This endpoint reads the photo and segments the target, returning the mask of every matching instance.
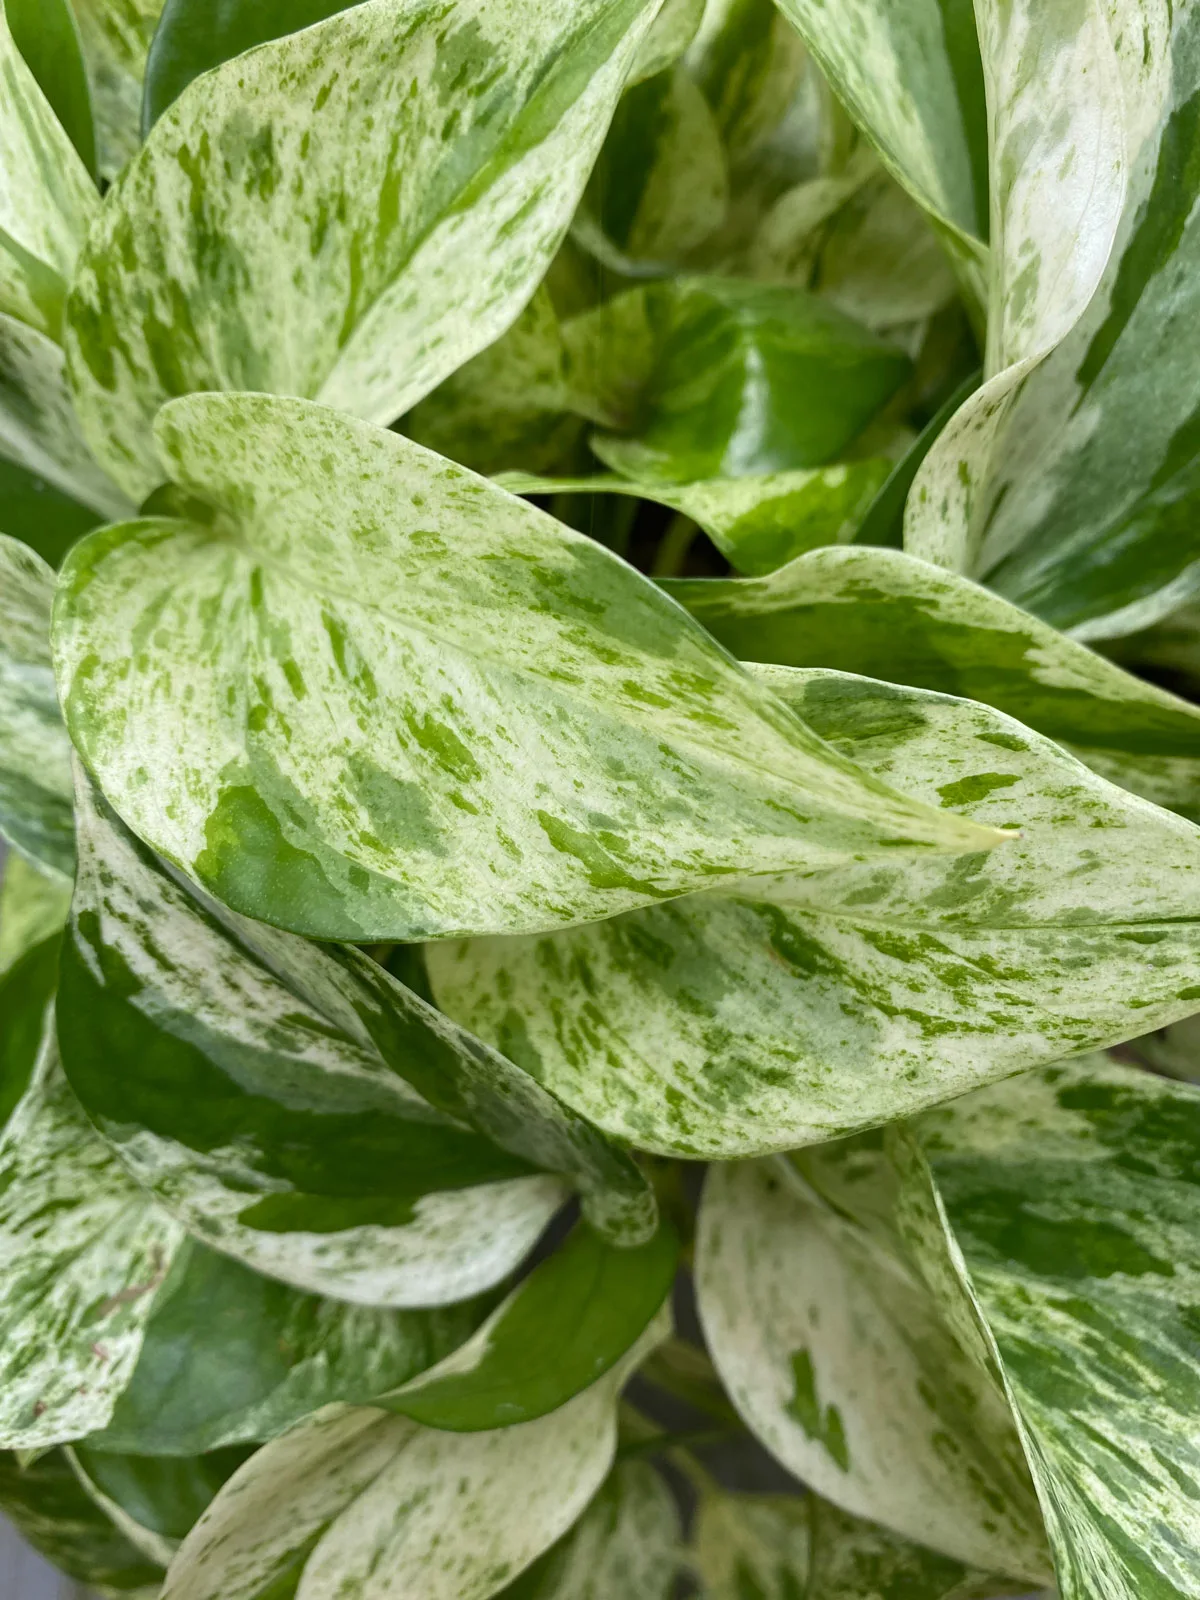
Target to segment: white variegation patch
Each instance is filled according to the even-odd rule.
[[[55,575],[37,554],[19,542],[0,534],[0,834],[58,877],[69,877],[73,866],[73,791],[69,742],[59,714],[50,652],[49,629]]]
[[[1126,84],[1104,0],[1063,7],[1034,0],[981,0],[976,9],[988,95],[992,222],[985,384],[965,402],[930,452],[914,484],[906,513],[905,544],[912,554],[962,572],[975,571],[990,479],[1006,426],[1026,380],[1075,327],[1101,282],[1120,224],[1128,187]]]
[[[51,1017],[34,1075],[0,1142],[0,1448],[36,1450],[87,1435],[105,1425],[136,1364],[146,1324],[183,1233],[178,1224],[131,1180],[123,1167],[89,1125],[61,1073]]]
[[[659,0],[475,0],[376,0],[239,56],[192,85],[162,117],[109,197],[73,285],[66,338],[83,426],[100,459],[136,499],[162,481],[149,425],[165,400],[193,390],[257,390],[314,397],[382,424],[399,417],[508,327],[534,292],[562,239],[637,51],[659,9]]]
[[[259,1451],[231,1480],[188,1536],[169,1571],[163,1600],[254,1600],[285,1574],[300,1571],[297,1600],[329,1600],[352,1593],[359,1600],[387,1600],[402,1591],[407,1600],[488,1600],[566,1533],[603,1482],[616,1448],[616,1398],[629,1374],[665,1335],[661,1318],[618,1368],[562,1408],[539,1420],[494,1432],[463,1435],[437,1432],[375,1410],[331,1408]],[[515,1489],[519,1491],[520,1515],[513,1515]]]
[[[930,1303],[928,1289],[888,1244],[836,1210],[783,1162],[714,1166],[707,1181],[697,1242],[697,1290],[706,1339],[730,1396],[757,1437],[806,1484],[848,1511],[977,1567],[1044,1580],[1049,1570],[1037,1503],[1003,1394],[963,1351]],[[886,1185],[867,1202],[884,1209],[890,1198]]]
[[[394,434],[306,402],[215,394],[173,402],[156,424],[162,452],[180,484],[218,508],[213,525],[153,520],[100,531],[71,551],[55,604],[59,693],[76,747],[118,813],[144,839],[237,911],[319,938],[406,940],[546,928],[600,917],[737,875],[912,850],[988,849],[1001,836],[889,789],[834,752],[646,580],[595,542]],[[128,639],[145,642],[131,663]]]
[[[785,1149],[890,1120],[1033,1065],[1119,1041],[1194,1012],[1200,989],[1200,830],[1105,782],[1049,741],[983,705],[832,673],[762,667],[756,671],[834,743],[891,783],[1020,834],[995,851],[939,860],[875,862],[735,886],[543,939],[484,940],[430,947],[429,966],[440,1005],[504,1051],[590,1120],[641,1147],[678,1155],[726,1157]]]

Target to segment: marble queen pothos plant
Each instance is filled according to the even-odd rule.
[[[983,1600],[1055,1586],[1065,1600],[1200,1598],[1200,1089],[1200,578],[1200,0],[31,0],[0,0],[0,827],[8,843],[0,915],[0,1508],[67,1572],[105,1594],[193,1600]]]

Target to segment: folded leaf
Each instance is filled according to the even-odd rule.
[[[632,1600],[671,1600],[682,1558],[680,1518],[672,1493],[658,1472],[644,1462],[630,1461],[617,1466],[573,1530],[561,1542],[500,1593],[499,1600]]]
[[[989,1596],[1010,1596],[1017,1585],[1013,1580],[991,1579],[929,1549],[898,1538],[877,1525],[854,1518],[812,1494],[800,1497],[713,1493],[701,1498],[693,1537],[705,1595],[711,1600],[791,1600],[802,1595],[807,1600],[983,1600]]]
[[[181,486],[219,507],[212,522],[152,520],[99,531],[73,551],[64,570],[56,620],[60,696],[75,745],[126,823],[235,910],[320,938],[410,940],[571,924],[710,884],[718,877],[917,846],[987,848],[996,835],[905,800],[832,753],[648,581],[594,542],[397,436],[308,403],[260,396],[199,396],[173,403],[158,421],[160,444]],[[145,640],[131,662],[127,640]]]
[[[89,175],[96,173],[96,142],[89,87],[78,27],[69,0],[5,0],[4,10],[14,43],[31,71],[62,129],[66,132]]]
[[[1017,1411],[1049,1529],[1062,1600],[1083,1600],[1099,1594],[1129,1600],[1155,1594],[1171,1600],[1194,1593],[1200,1541],[1194,1484],[1200,1451],[1196,1386],[1197,1204],[1195,1156],[1200,1129],[1200,1094],[1191,1086],[1173,1085],[1096,1058],[1039,1072],[983,1092],[920,1121],[913,1131],[928,1157],[946,1224],[946,1250],[985,1316]]]
[[[199,1237],[258,1270],[303,1289],[373,1305],[435,1305],[467,1297],[499,1281],[518,1264],[562,1200],[562,1185],[506,1151],[431,1107],[384,1061],[355,1005],[356,986],[333,957],[301,940],[273,934],[213,908],[173,880],[96,802],[84,783],[79,796],[80,867],[60,981],[59,1031],[67,1073],[89,1115],[137,1177]],[[406,1030],[410,1053],[434,1074],[456,1044],[419,1024]]]
[[[719,477],[747,477],[822,465],[840,454],[909,376],[910,362],[903,352],[798,288],[714,278],[677,279],[666,289],[649,291],[658,339],[658,357],[637,414],[634,437],[603,436],[592,445],[605,464],[629,478],[678,484]]]
[[[399,1571],[409,1600],[488,1600],[569,1530],[605,1478],[616,1442],[616,1399],[627,1375],[663,1335],[657,1322],[623,1364],[561,1409],[535,1421],[489,1433],[445,1434],[375,1410],[332,1408],[261,1450],[229,1483],[184,1543],[169,1572],[163,1600],[264,1600],[291,1585],[302,1597],[352,1593],[364,1600],[385,1600]]]
[[[1114,7],[1115,27],[1144,34],[1145,46],[1123,54],[1124,64],[1146,63],[1125,90],[1123,124],[1129,142],[1130,182],[1120,233],[1101,286],[1074,332],[1026,388],[1013,419],[980,519],[984,535],[974,571],[1010,598],[1082,637],[1101,638],[1129,632],[1161,618],[1195,590],[1197,484],[1194,443],[1199,372],[1190,340],[1178,336],[1196,314],[1200,228],[1194,212],[1200,178],[1196,165],[1197,32],[1200,22],[1191,10],[1156,2]]]
[[[1105,0],[1063,7],[1026,0],[979,0],[978,19],[984,72],[988,86],[989,134],[993,178],[990,276],[984,382],[948,425],[917,476],[906,516],[905,545],[913,554],[961,572],[976,571],[988,488],[1009,419],[1026,380],[1075,327],[1100,283],[1121,222],[1132,152],[1128,147],[1129,102],[1158,71],[1151,27],[1136,50],[1116,39]]]
[[[822,666],[962,696],[990,704],[1069,748],[1103,775],[1133,791],[1193,817],[1200,814],[1200,709],[1129,673],[976,584],[895,551],[863,549],[815,550],[769,577],[756,580],[669,580],[662,585],[739,659],[797,667]]]
[[[564,1245],[533,1270],[465,1345],[433,1368],[377,1402],[380,1406],[431,1427],[458,1432],[475,1432],[521,1424],[558,1409],[613,1368],[639,1340],[672,1291],[680,1244],[671,1226],[664,1224],[654,1239],[637,1249],[616,1250],[585,1228],[578,1228]]]
[[[89,77],[97,131],[98,162],[102,177],[112,180],[138,148],[142,86],[148,50],[163,7],[163,0],[70,0],[80,28]]]
[[[74,867],[74,831],[70,747],[58,710],[49,642],[50,614],[55,575],[38,555],[21,543],[0,533],[0,833],[33,860],[58,875],[69,877]]]
[[[507,1053],[595,1124],[647,1148],[683,1155],[727,1156],[784,1149],[889,1120],[1024,1068],[1136,1035],[1195,1011],[1200,992],[1200,830],[1107,784],[1042,737],[988,707],[836,674],[759,668],[821,733],[883,778],[1021,834],[996,851],[944,860],[875,862],[690,898],[554,937],[430,947],[427,960],[439,1005]]]
[[[782,13],[794,24],[858,126],[867,134],[894,175],[935,218],[968,239],[986,237],[986,164],[971,144],[980,142],[971,115],[977,90],[978,45],[970,30],[951,25],[954,7],[935,0],[922,0],[899,9],[881,0],[845,0],[834,8],[815,0],[778,0]]]
[[[889,472],[885,461],[869,460],[813,470],[778,473],[765,477],[722,478],[673,486],[606,476],[571,479],[540,478],[518,473],[506,474],[501,481],[512,494],[537,495],[573,492],[612,494],[645,498],[672,508],[693,519],[739,571],[754,575],[770,572],[817,546],[850,540]],[[673,593],[670,582],[662,585]]]
[[[25,1540],[69,1577],[109,1595],[136,1595],[138,1600],[147,1600],[157,1594],[163,1571],[141,1553],[117,1529],[86,1492],[62,1451],[55,1451],[23,1466],[9,1453],[0,1454],[0,1509]]]
[[[354,4],[359,0],[235,0],[214,6],[205,0],[166,0],[147,58],[142,105],[142,130],[144,135],[196,77],[260,45],[318,23]]]
[[[311,396],[383,424],[399,417],[508,327],[534,292],[562,238],[641,40],[659,8],[653,0],[454,0],[449,10],[410,0],[374,0],[227,62],[171,105],[110,195],[74,280],[68,316],[68,346],[80,418],[98,457],[136,499],[163,481],[150,424],[165,400],[192,391],[251,390]]]
[[[4,9],[0,6],[0,311],[53,338],[59,335],[67,285],[88,226],[99,209],[98,197],[88,171],[15,43]]]
[[[730,199],[728,167],[717,124],[702,91],[684,68],[653,75],[628,89],[617,108],[574,224],[574,237],[601,262],[619,271],[681,263],[722,225]]]
[[[193,1241],[186,1245],[156,1300],[136,1368],[105,1429],[88,1440],[91,1449],[155,1457],[196,1455],[228,1445],[269,1440],[330,1403],[366,1404],[439,1361],[468,1338],[479,1316],[473,1304],[435,1310],[397,1311],[358,1306],[297,1292]]]
[[[50,1016],[36,1062],[0,1140],[0,1268],[5,1286],[0,1311],[0,1447],[35,1450],[85,1435],[105,1425],[136,1364],[146,1323],[183,1233],[167,1214],[144,1194],[89,1125],[62,1075]],[[15,1063],[4,1063],[9,1083]]]
[[[753,1432],[801,1480],[854,1516],[865,1517],[966,1564],[1044,1582],[1048,1568],[1041,1519],[1015,1425],[998,1386],[959,1345],[922,1282],[893,1248],[825,1202],[780,1162],[713,1166],[706,1184],[697,1243],[697,1290],[706,1339],[730,1396]],[[890,1198],[886,1171],[880,1180],[868,1158],[854,1168],[855,1153],[832,1148],[828,1160],[844,1166],[857,1204],[884,1208]]]

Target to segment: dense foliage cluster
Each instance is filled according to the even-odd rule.
[[[1200,0],[15,0],[0,0],[0,1147],[0,1508],[65,1570],[107,1595],[213,1600],[984,1600],[1056,1584],[1063,1600],[1200,1598],[1200,1088],[1200,617]]]

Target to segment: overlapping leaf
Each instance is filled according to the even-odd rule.
[[[9,1114],[0,1145],[0,1259],[5,1287],[0,1316],[0,1443],[5,1448],[38,1450],[104,1427],[136,1364],[146,1324],[182,1235],[176,1223],[141,1191],[89,1125],[61,1073],[45,982],[52,988],[53,966],[40,985],[31,981],[36,949],[4,978],[4,1094]],[[48,1017],[35,1060],[30,1047],[37,1030],[27,1025],[44,1016]]]
[[[386,1393],[442,1359],[469,1337],[479,1316],[472,1303],[430,1311],[388,1311],[302,1294],[192,1241],[184,1246],[154,1305],[136,1368],[105,1429],[88,1440],[92,1449],[158,1457],[195,1455],[230,1445],[271,1439],[329,1403],[363,1404]]]
[[[364,1600],[384,1600],[399,1569],[411,1600],[487,1600],[529,1566],[570,1528],[605,1479],[615,1448],[616,1397],[628,1374],[663,1335],[657,1321],[624,1363],[564,1407],[539,1420],[491,1433],[455,1434],[435,1431],[376,1410],[331,1408],[263,1449],[233,1478],[182,1546],[168,1574],[164,1600],[260,1600],[289,1583],[311,1599],[354,1592]],[[520,1489],[520,1515],[512,1516],[514,1489]]]
[[[58,567],[70,546],[105,519],[36,473],[11,461],[0,459],[0,502],[3,506],[4,533],[27,545],[53,567]]]
[[[66,132],[88,173],[96,173],[96,140],[89,86],[78,27],[70,0],[5,0],[5,17],[17,48],[32,72],[60,126]]]
[[[59,715],[50,650],[50,613],[54,587],[54,573],[31,549],[0,533],[0,833],[31,858],[58,875],[69,876],[74,864],[74,835],[70,746]]]
[[[138,148],[143,79],[148,52],[163,6],[163,0],[71,0],[82,37],[96,121],[99,167],[104,178],[113,179]]]
[[[496,1283],[519,1263],[563,1197],[562,1182],[427,1102],[405,1078],[437,1088],[447,1102],[499,1126],[503,1109],[521,1127],[525,1151],[545,1151],[582,1176],[589,1156],[601,1211],[604,1178],[625,1177],[628,1210],[646,1225],[645,1186],[632,1164],[575,1124],[533,1082],[520,1100],[521,1076],[376,968],[384,999],[331,952],[218,911],[177,883],[94,800],[84,786],[79,799],[80,861],[71,931],[62,956],[59,1029],[67,1072],[89,1114],[140,1179],[199,1236],[260,1270],[301,1288],[367,1304],[430,1305],[461,1299]]]
[[[1200,812],[1200,714],[1193,705],[1131,674],[975,584],[895,551],[861,549],[817,550],[760,581],[675,581],[663,585],[739,659],[799,667],[822,666],[983,701],[1075,751],[1101,774],[1146,797],[1195,818]]]
[[[191,391],[233,389],[313,396],[383,424],[394,420],[506,329],[532,295],[562,238],[641,40],[660,7],[648,0],[455,0],[449,9],[412,0],[375,0],[231,60],[179,96],[110,195],[73,283],[67,341],[78,407],[92,447],[117,480],[139,499],[163,480],[149,424],[165,400]]]
[[[815,728],[876,773],[924,797],[1021,833],[994,852],[918,862],[893,860],[733,887],[548,938],[479,941],[430,948],[428,964],[440,1005],[507,1053],[598,1125],[651,1149],[686,1155],[730,1155],[788,1148],[891,1119],[1032,1065],[1129,1037],[1192,1012],[1200,995],[1200,833],[1190,824],[1116,789],[1026,727],[985,706],[831,673],[759,668]]]
[[[8,852],[3,863],[3,875],[0,881],[0,974],[29,950],[63,929],[68,918],[71,888],[58,874],[48,875],[14,852]]]
[[[181,1542],[228,1479],[246,1459],[246,1450],[220,1450],[194,1458],[167,1458],[118,1454],[94,1450],[83,1443],[65,1451],[84,1491],[121,1534],[150,1561],[165,1569]]]
[[[55,617],[60,696],[74,741],[116,810],[145,839],[236,910],[320,938],[410,939],[571,924],[713,883],[718,878],[913,847],[986,848],[996,835],[905,799],[834,753],[647,581],[594,542],[397,436],[304,402],[249,396],[198,396],[173,403],[158,420],[160,445],[181,485],[216,508],[209,522],[154,520],[99,531],[70,554]]]
[[[697,1288],[706,1337],[728,1392],[751,1429],[802,1481],[855,1516],[863,1516],[966,1564],[1044,1581],[1048,1568],[1040,1516],[1015,1425],[993,1380],[960,1347],[922,1282],[890,1245],[807,1189],[782,1163],[713,1166],[706,1186],[697,1248]],[[884,1211],[890,1199],[886,1179],[851,1167],[847,1179],[857,1204]],[[834,1149],[816,1154],[838,1167],[856,1158]]]

